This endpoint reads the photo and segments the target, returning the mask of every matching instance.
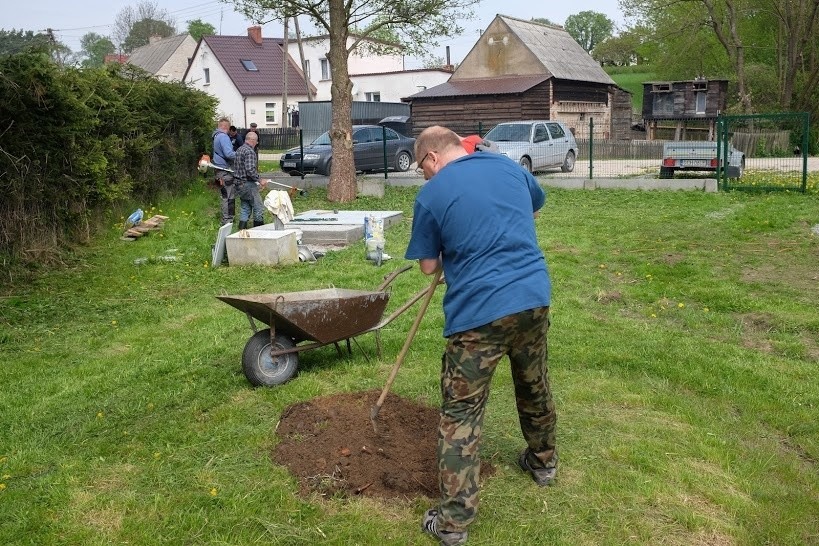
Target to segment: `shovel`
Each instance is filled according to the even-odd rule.
[[[442,267],[433,275],[433,279],[428,289],[402,348],[391,371],[383,390],[376,404],[371,408],[370,417],[374,430],[377,434],[376,420],[382,406],[400,367],[413,340],[431,299],[441,279],[442,273]]]

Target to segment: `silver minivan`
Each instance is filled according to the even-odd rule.
[[[530,172],[555,168],[559,168],[564,172],[572,172],[578,155],[578,146],[573,135],[567,126],[563,122],[544,120],[501,122],[483,137],[497,144],[500,153],[517,162]]]

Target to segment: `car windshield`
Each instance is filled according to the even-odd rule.
[[[312,145],[330,145],[331,143],[329,135],[329,132],[325,132],[314,140],[311,144]]]
[[[531,129],[531,124],[518,123],[512,124],[499,124],[486,134],[484,138],[488,140],[496,142],[511,141],[529,141]]]

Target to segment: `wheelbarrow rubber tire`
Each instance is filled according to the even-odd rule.
[[[270,330],[266,329],[255,333],[248,341],[245,346],[242,358],[243,372],[250,383],[255,386],[276,386],[284,383],[293,377],[297,371],[298,361],[298,356],[296,352],[271,357],[270,353],[271,349]],[[285,350],[294,348],[295,344],[292,339],[283,335],[276,335],[272,346],[274,350]]]

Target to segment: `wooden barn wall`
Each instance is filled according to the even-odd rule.
[[[608,105],[608,85],[586,82],[582,82],[562,80],[556,80],[554,86],[554,100],[562,102],[566,101],[571,102],[593,102]]]
[[[654,91],[652,83],[645,83],[643,89],[643,105],[642,116],[644,120],[667,119],[707,119],[716,118],[720,112],[725,110],[727,103],[727,94],[728,82],[723,80],[708,80],[706,90],[707,94],[705,114],[696,114],[696,94],[693,81],[686,81],[668,82],[671,86],[671,94],[673,98],[673,114],[654,115],[654,101],[656,95],[668,93]]]
[[[611,138],[618,140],[631,140],[632,136],[631,130],[632,120],[632,94],[615,86],[612,93],[611,116]]]
[[[442,125],[451,129],[460,134],[474,134],[480,130],[483,134],[499,122],[530,119],[549,119],[548,82],[544,82],[523,93],[498,95],[481,95],[450,97],[440,97],[413,99],[411,103],[411,112],[413,131],[413,136],[417,137],[425,128],[434,125]]]

